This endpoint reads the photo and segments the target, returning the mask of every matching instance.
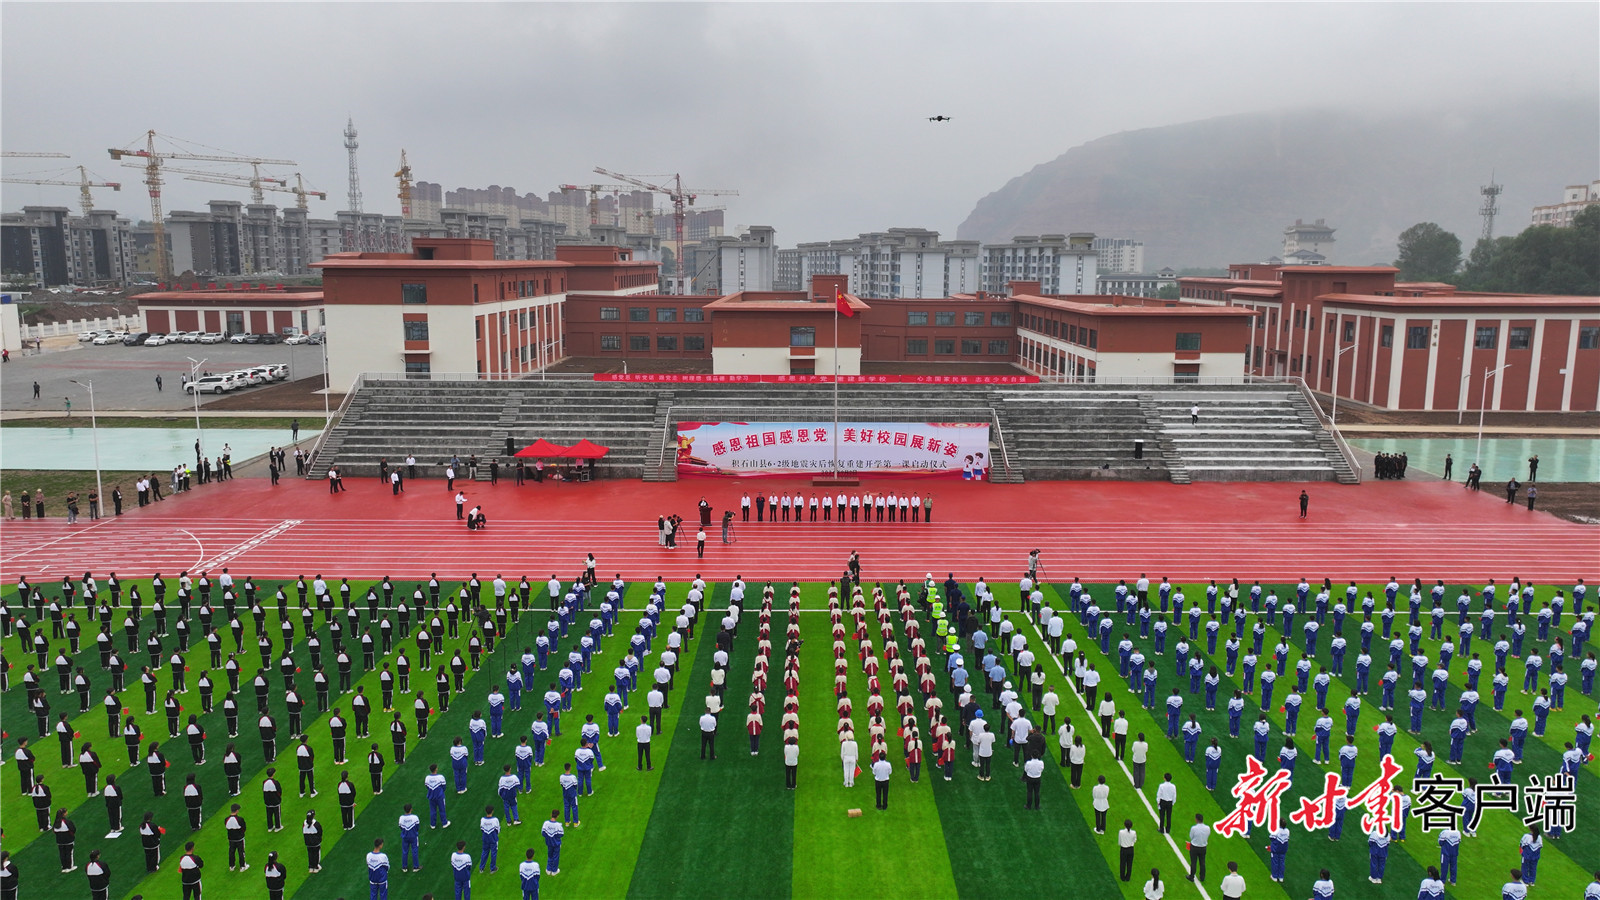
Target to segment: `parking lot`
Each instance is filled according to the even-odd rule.
[[[183,390],[182,378],[191,371],[191,359],[202,362],[200,372],[220,373],[252,366],[281,364],[289,366],[289,381],[323,374],[323,347],[315,345],[257,344],[172,344],[156,347],[91,344],[68,338],[46,339],[46,353],[25,355],[13,354],[0,379],[0,407],[6,410],[62,411],[69,396],[74,415],[90,411],[87,390],[72,381],[93,382],[97,410],[179,410],[193,407],[194,400]],[[266,384],[219,395],[205,394],[199,399],[202,407],[219,397],[240,396],[266,388]],[[33,383],[40,384],[40,399],[33,399]],[[157,390],[156,375],[162,376],[162,388]]]

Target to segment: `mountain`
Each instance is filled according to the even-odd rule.
[[[1563,186],[1595,179],[1600,102],[1590,99],[1545,99],[1487,108],[1380,115],[1313,109],[1237,115],[1115,134],[1080,145],[1014,179],[980,200],[958,230],[959,238],[1002,242],[1016,235],[1091,231],[1100,236],[1143,240],[1147,270],[1263,261],[1281,252],[1283,228],[1298,220],[1324,219],[1337,230],[1329,262],[1361,266],[1394,260],[1396,235],[1417,222],[1433,221],[1456,233],[1468,250],[1481,232],[1479,187],[1492,177],[1503,186],[1496,235],[1516,234],[1529,224],[1532,206],[1558,202]]]

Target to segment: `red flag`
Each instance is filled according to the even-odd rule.
[[[841,290],[836,288],[835,303],[838,314],[848,317],[853,317],[854,311]]]

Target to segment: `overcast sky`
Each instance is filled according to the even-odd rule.
[[[236,154],[289,158],[328,202],[311,201],[314,217],[346,208],[346,158],[341,133],[348,113],[356,120],[366,210],[399,214],[394,173],[403,147],[418,178],[452,188],[506,185],[543,194],[563,182],[589,183],[594,165],[630,174],[682,173],[688,187],[732,189],[727,224],[771,224],[782,246],[897,226],[931,227],[950,237],[980,197],[1070,147],[1115,132],[1228,114],[1301,106],[1423,108],[1555,93],[1593,96],[1600,76],[1600,4],[1562,4],[773,4],[100,4],[6,2],[0,6],[0,115],[5,151],[62,151],[125,189],[97,194],[96,204],[148,219],[140,173],[111,161],[106,150],[141,143],[147,129]],[[203,209],[206,199],[248,199],[247,190],[170,179],[165,209]],[[3,209],[35,204],[77,206],[73,189],[5,185]],[[52,160],[8,159],[7,175],[47,168]],[[1551,172],[1551,189],[1594,174]]]

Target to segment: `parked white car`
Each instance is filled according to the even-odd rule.
[[[209,375],[185,384],[185,390],[189,393],[205,393],[220,394],[233,389],[236,381],[228,375]]]
[[[171,343],[171,339],[165,334],[159,333],[153,333],[144,341],[144,346],[154,347],[155,346],[163,346]]]
[[[269,369],[274,380],[281,381],[286,380],[289,376],[289,365],[280,363],[278,364],[273,364],[267,367]]]
[[[184,332],[179,337],[180,342],[188,344],[197,343],[202,334],[200,331]]]
[[[200,335],[198,343],[203,344],[215,344],[223,342],[225,336],[220,332],[205,332]]]
[[[242,344],[247,342],[248,333],[241,332],[241,333],[234,334],[228,338],[230,343]]]
[[[78,337],[78,341],[83,342],[89,342],[95,339],[99,334],[99,332],[93,331],[87,331],[79,334]]]
[[[309,335],[301,333],[289,336],[283,340],[283,344],[293,345],[297,345],[309,343]]]
[[[241,370],[236,370],[227,374],[242,380],[247,385],[252,386],[261,384],[266,381],[266,376],[254,369],[245,369]]]
[[[118,344],[122,343],[125,333],[107,331],[99,334],[91,341],[95,345],[105,345]]]

